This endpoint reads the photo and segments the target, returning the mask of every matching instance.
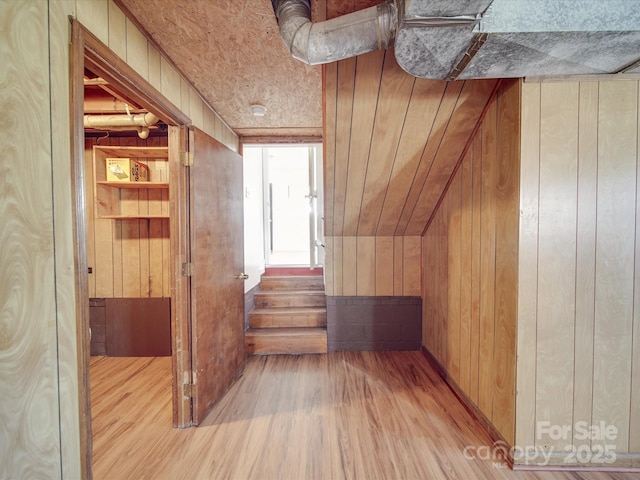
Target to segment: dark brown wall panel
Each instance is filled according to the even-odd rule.
[[[359,297],[355,296],[343,297],[331,297],[327,296],[327,334],[329,351],[386,350],[419,350],[421,345],[421,316],[422,302],[420,297]]]
[[[171,356],[170,318],[170,298],[111,298],[106,300],[106,356]]]

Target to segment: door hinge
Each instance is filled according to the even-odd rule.
[[[195,265],[192,263],[183,263],[182,266],[182,275],[185,276],[189,277],[194,275],[195,271]]]
[[[194,157],[193,153],[189,151],[184,151],[186,152],[182,152],[182,162],[184,166],[188,166],[189,167],[193,166],[194,162]]]
[[[184,384],[183,387],[183,396],[192,398],[195,397],[197,390],[197,385],[191,384]]]

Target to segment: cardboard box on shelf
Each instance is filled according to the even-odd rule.
[[[150,181],[149,176],[149,170],[148,166],[130,158],[106,158],[106,181],[125,182],[145,182]]]

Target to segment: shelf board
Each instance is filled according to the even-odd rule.
[[[114,188],[129,189],[169,189],[169,182],[127,182],[105,181],[97,181],[96,184]]]
[[[140,158],[150,158],[156,160],[168,160],[168,147],[145,147],[123,146],[98,146],[94,146],[94,150],[104,153],[106,156]]]
[[[168,214],[164,215],[146,215],[142,214],[138,215],[119,215],[113,214],[115,215],[97,215],[97,218],[102,219],[169,219],[170,217]]]

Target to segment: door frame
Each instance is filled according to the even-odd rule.
[[[137,101],[170,126],[169,138],[170,188],[170,196],[171,308],[173,391],[173,426],[184,427],[191,424],[191,400],[183,394],[181,386],[185,381],[183,372],[191,373],[191,359],[189,342],[188,303],[186,282],[179,267],[186,257],[187,238],[186,211],[179,195],[184,195],[184,172],[180,160],[181,150],[184,146],[181,142],[180,126],[191,125],[191,119],[72,16],[71,17],[70,72],[71,170],[73,177],[73,199],[74,261],[76,297],[76,333],[77,347],[80,443],[83,478],[92,479],[92,440],[89,371],[90,361],[88,272],[87,255],[86,195],[85,188],[84,147],[84,70],[85,66],[108,81],[120,92]]]

